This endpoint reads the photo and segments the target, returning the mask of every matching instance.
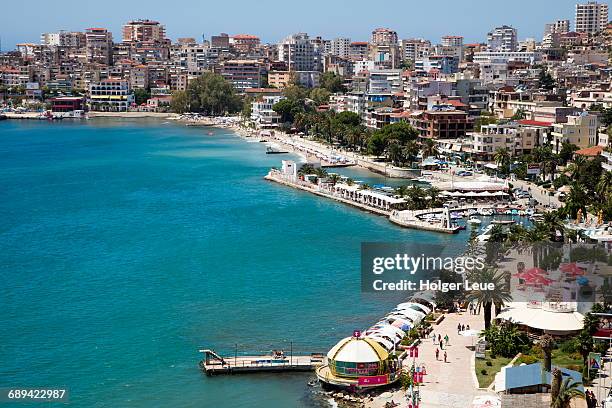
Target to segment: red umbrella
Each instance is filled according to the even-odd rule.
[[[585,271],[579,267],[576,263],[569,263],[567,264],[562,264],[559,269],[563,272],[568,273],[574,276],[579,275],[584,275]]]
[[[516,273],[511,276],[513,276],[518,278],[521,279],[527,280],[534,277],[535,275],[531,273],[526,272],[522,272],[520,273]]]
[[[533,267],[533,268],[527,270],[526,273],[533,274],[547,274],[548,272],[542,269],[537,267]]]
[[[548,285],[553,282],[552,280],[547,278],[540,275],[536,275],[529,279],[530,284],[531,283],[533,283],[537,285]]]

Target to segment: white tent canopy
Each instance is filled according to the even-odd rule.
[[[506,320],[511,320],[515,323],[523,325],[548,332],[559,333],[576,332],[582,330],[584,317],[583,315],[577,312],[558,312],[546,310],[539,308],[530,308],[525,304],[516,304],[501,312],[496,318]]]

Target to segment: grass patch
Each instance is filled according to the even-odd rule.
[[[580,353],[573,351],[566,351],[561,348],[555,348],[552,352],[552,365],[569,369],[580,372],[582,371],[583,361]],[[517,361],[517,364],[523,363],[530,364],[544,361],[544,354],[538,346],[534,346]]]
[[[485,354],[485,359],[476,358],[475,368],[478,381],[479,387],[484,388],[488,387],[494,380],[496,373],[500,371],[502,367],[508,365],[512,359],[504,357],[498,356],[495,358],[491,358],[490,351],[487,350]]]

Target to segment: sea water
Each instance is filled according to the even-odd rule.
[[[269,169],[288,156],[266,155],[264,143],[247,143],[228,130],[196,128],[155,120],[95,120],[68,122],[0,121],[0,387],[68,387],[70,407],[317,407],[328,403],[306,384],[312,374],[273,374],[207,377],[198,369],[199,348],[211,348],[226,355],[267,352],[274,348],[297,353],[324,352],[355,329],[365,329],[393,308],[398,300],[390,297],[372,299],[360,294],[359,250],[362,241],[405,241],[445,243],[466,241],[466,233],[455,236],[403,229],[391,224],[387,219],[262,179]],[[384,177],[353,170],[344,172],[367,182],[385,184]]]

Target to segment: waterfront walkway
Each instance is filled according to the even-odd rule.
[[[417,365],[425,365],[427,374],[420,388],[422,399],[419,408],[466,408],[471,407],[475,396],[482,395],[494,395],[478,389],[474,368],[474,352],[468,348],[477,342],[477,337],[468,337],[457,334],[457,324],[469,325],[470,329],[479,331],[483,329],[484,324],[482,315],[471,315],[467,312],[460,314],[455,313],[447,314],[445,318],[439,325],[433,326],[434,333],[443,336],[448,335],[450,339],[449,346],[440,351],[440,360],[436,360],[435,351],[438,346],[433,344],[431,338],[425,339],[419,347],[419,356],[416,360]],[[399,407],[404,408],[408,406],[404,390],[400,390],[392,392],[386,392],[366,404],[366,408],[383,408],[386,402],[393,401],[400,404]],[[448,362],[444,363],[444,350],[448,355]],[[405,364],[410,365],[410,360],[406,359]]]

